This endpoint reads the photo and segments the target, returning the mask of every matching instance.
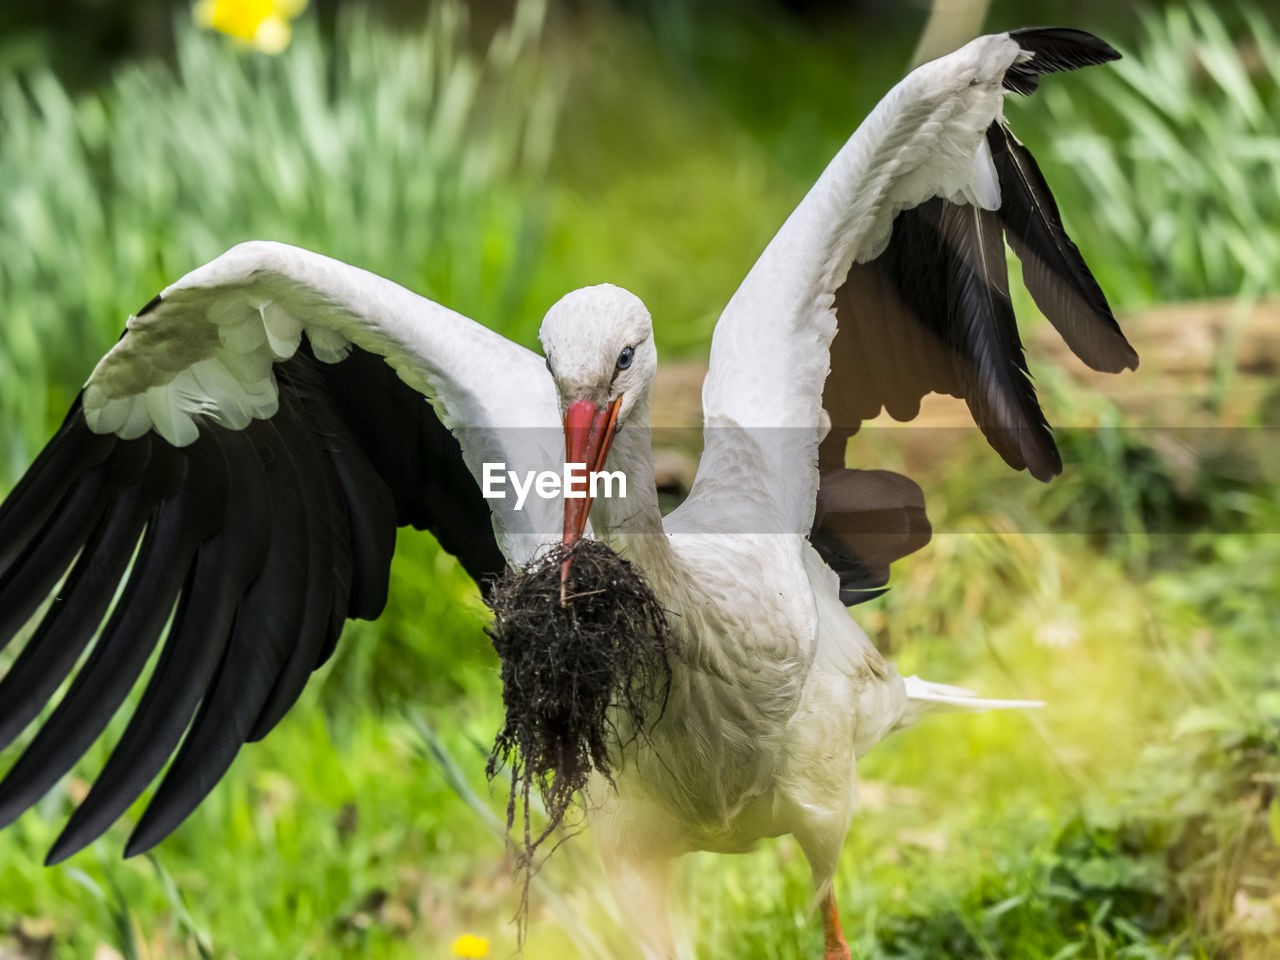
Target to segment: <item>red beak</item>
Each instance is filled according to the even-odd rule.
[[[564,418],[566,464],[583,464],[587,475],[602,470],[616,431],[618,410],[620,403],[619,397],[602,409],[589,400],[578,400],[568,406]],[[592,501],[588,479],[565,490],[565,508],[562,543],[570,545],[580,538],[584,532]]]

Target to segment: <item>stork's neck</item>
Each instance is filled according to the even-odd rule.
[[[632,408],[623,427],[617,433],[605,466],[606,470],[622,472],[626,478],[626,497],[601,497],[593,502],[591,513],[593,533],[625,558],[639,565],[652,584],[674,567],[674,558],[664,531],[654,476],[649,401],[647,395]]]

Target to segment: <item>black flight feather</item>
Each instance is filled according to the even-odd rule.
[[[348,512],[348,531],[353,573],[346,617],[371,620],[379,616],[385,606],[389,587],[389,566],[395,543],[395,512],[391,492],[348,434],[328,449],[328,459],[342,489]]]
[[[1112,373],[1137,367],[1139,358],[1120,330],[1102,291],[1063,226],[1058,207],[1039,168],[1029,152],[1003,124],[997,121],[988,129],[988,139],[1002,191],[1002,204],[999,212],[1008,243],[1023,265],[1023,281],[1036,303],[1078,357],[1095,370]]]
[[[261,570],[265,558],[270,502],[265,495],[265,475],[246,436],[232,431],[210,431],[210,435],[224,457],[222,468],[227,479],[225,500],[219,512],[222,528],[202,544],[185,585],[174,621],[144,693],[126,729],[80,807],[74,813],[48,856],[51,863],[66,858],[93,840],[132,804],[164,765],[182,737],[225,652],[239,597]]]
[[[12,821],[64,775],[100,735],[140,675],[172,611],[198,543],[198,518],[190,515],[176,499],[163,503],[144,537],[127,586],[102,633],[62,700],[0,785],[0,827]]]
[[[6,748],[38,713],[69,674],[105,614],[130,561],[155,500],[153,486],[164,483],[164,474],[154,473],[121,493],[85,544],[76,563],[50,609],[0,683],[0,703],[5,705],[0,717],[0,749]]]
[[[130,723],[99,777],[48,855],[49,864],[66,858],[100,835],[142,792],[177,749],[177,754],[128,845],[130,855],[156,844],[194,808],[223,774],[243,742],[264,736],[298,697],[311,671],[330,654],[347,617],[378,615],[385,603],[396,526],[410,524],[434,531],[477,580],[487,581],[505,567],[480,490],[465,467],[457,440],[441,425],[430,405],[376,356],[357,349],[340,364],[320,363],[305,342],[295,357],[275,367],[281,403],[277,415],[236,433],[199,419],[197,441],[176,449],[154,433],[129,442],[89,431],[78,399],[57,433],[0,509],[0,644],[9,641],[56,588],[60,591],[0,686],[0,740],[14,738],[69,675],[68,690],[0,785],[0,825],[10,822],[62,777],[97,738],[128,695],[173,616],[158,661]],[[105,616],[105,625],[77,670],[75,664]]]
[[[999,219],[995,213],[967,205],[945,204],[940,199],[920,208],[925,214],[937,212],[942,241],[949,254],[947,274],[949,315],[947,325],[953,348],[953,358],[969,409],[993,448],[1015,469],[1027,468],[1037,479],[1047,480],[1061,472],[1061,461],[1031,382],[1009,294],[1006,262]]]
[[[1120,59],[1120,54],[1103,40],[1084,31],[1068,28],[1023,28],[1008,32],[1010,36],[1017,41],[1022,49],[1034,53],[1030,59],[1013,64],[1006,72],[1003,84],[1005,88],[1029,96],[1039,87],[1039,76],[1050,73],[1078,69],[1086,66],[1102,64]]]
[[[67,494],[38,534],[0,578],[0,650],[4,647],[65,575],[72,561],[95,529],[119,487],[135,478],[145,464],[145,458],[137,456],[134,447],[124,447],[106,461],[89,469]]]
[[[256,421],[244,432],[266,472],[262,501],[269,509],[267,521],[267,554],[260,573],[253,580],[236,608],[234,626],[226,653],[178,752],[126,845],[126,857],[152,848],[192,811],[227,770],[259,714],[300,627],[307,588],[307,522],[304,505],[295,494],[300,484],[294,462],[273,423]]]
[[[42,529],[70,487],[90,469],[103,461],[118,442],[117,437],[94,435],[88,428],[80,414],[80,403],[77,399],[62,426],[0,507],[0,578],[4,575]]]
[[[308,514],[305,581],[306,591],[298,633],[281,666],[246,739],[256,742],[272,729],[301,693],[310,674],[320,661],[320,653],[340,630],[348,605],[351,561],[347,538],[338,536],[338,528],[346,529],[346,513],[324,508],[324,504],[341,503],[341,491],[332,471],[300,427],[301,408],[314,415],[327,408],[313,404],[302,408],[288,392],[288,403],[283,403],[277,417],[280,435],[293,461],[299,484],[298,499]]]

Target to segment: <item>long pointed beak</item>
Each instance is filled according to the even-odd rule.
[[[573,465],[582,464],[589,479],[591,473],[602,470],[617,428],[617,417],[621,397],[601,408],[589,400],[578,400],[568,406],[564,418],[566,463]],[[565,491],[565,508],[562,544],[571,545],[583,535],[592,503],[588,478]]]

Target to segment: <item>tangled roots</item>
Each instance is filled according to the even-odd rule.
[[[573,803],[580,798],[594,769],[612,783],[619,743],[618,721],[629,727],[631,736],[642,735],[660,715],[670,683],[669,655],[674,646],[666,613],[634,567],[601,542],[583,539],[570,546],[556,546],[519,571],[509,571],[494,583],[487,601],[495,616],[487,632],[501,660],[505,720],[488,761],[487,774],[492,779],[505,765],[511,773],[511,797],[508,808],[508,832],[513,829],[518,797],[525,830],[517,867],[525,876],[518,923],[522,940],[527,914],[528,886],[537,849],[561,824]],[[535,786],[547,813],[546,827],[534,836],[529,823],[530,793]],[[562,566],[571,559],[566,582],[562,582]]]

